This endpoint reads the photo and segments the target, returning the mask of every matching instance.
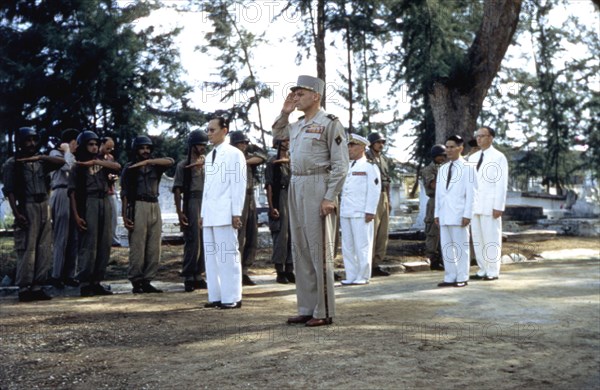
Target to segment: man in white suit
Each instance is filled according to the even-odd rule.
[[[466,287],[469,277],[470,256],[469,249],[469,233],[468,226],[472,217],[473,204],[477,194],[477,183],[473,166],[465,162],[461,154],[464,148],[464,141],[459,135],[453,135],[448,138],[445,144],[448,162],[441,166],[437,177],[436,188],[434,221],[440,228],[440,240],[445,271],[444,281],[438,284],[439,287]]]
[[[226,119],[221,116],[210,121],[208,125],[208,138],[214,149],[205,157],[205,179],[201,212],[208,293],[208,302],[204,307],[217,307],[223,309],[231,309],[240,308],[242,304],[242,268],[237,236],[237,230],[242,228],[241,218],[246,190],[246,161],[243,153],[238,149],[224,141],[228,131],[228,124]]]
[[[373,161],[367,160],[364,149],[370,144],[366,138],[356,134],[351,134],[348,143],[350,166],[342,192],[340,211],[340,220],[342,235],[342,252],[346,276],[346,279],[340,282],[344,285],[361,285],[368,284],[371,274],[371,265],[373,249],[374,229],[374,221],[381,192],[381,181],[379,169]]]
[[[472,229],[474,250],[479,270],[476,274],[470,278],[490,281],[499,279],[502,238],[502,217],[505,207],[509,173],[507,159],[503,154],[493,147],[492,143],[496,133],[492,128],[484,126],[478,129],[476,135],[477,143],[481,150],[473,154],[469,159],[472,164],[476,164],[476,175],[479,193],[473,208],[473,214]]]

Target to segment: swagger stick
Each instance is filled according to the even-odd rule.
[[[324,299],[325,307],[326,321],[330,321],[329,312],[328,296],[327,281],[327,244],[328,246],[327,237],[327,226],[329,226],[328,222],[328,218],[330,218],[330,213],[322,218],[322,237],[323,251],[322,249],[323,255],[323,283]]]

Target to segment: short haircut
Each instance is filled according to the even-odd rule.
[[[481,128],[486,129],[491,137],[495,137],[496,133],[495,130],[488,126],[481,126]]]
[[[113,141],[114,144],[114,139],[111,137],[108,136],[106,137],[101,138],[101,142],[100,140],[101,145],[104,144],[109,141]]]
[[[229,128],[229,120],[226,118],[222,116],[214,116],[216,117],[212,117],[211,120],[218,120],[218,121],[220,128]]]
[[[454,141],[458,146],[462,146],[464,143],[464,141],[462,137],[458,135],[451,135],[453,136],[449,136],[446,141]]]

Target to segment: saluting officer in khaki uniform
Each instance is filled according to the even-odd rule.
[[[368,135],[368,140],[370,144],[369,149],[366,153],[367,158],[375,163],[380,170],[381,180],[381,195],[377,209],[374,227],[375,231],[372,266],[372,276],[390,276],[389,272],[381,268],[380,265],[384,258],[387,250],[390,207],[390,186],[391,182],[390,173],[390,169],[388,160],[383,154],[383,150],[385,146],[386,140],[384,136],[376,131]]]
[[[336,200],[342,188],[348,169],[349,159],[344,128],[334,115],[328,115],[320,106],[325,85],[323,80],[309,76],[299,76],[297,84],[286,98],[280,115],[273,124],[273,134],[275,138],[290,137],[290,155],[292,176],[288,190],[292,249],[296,273],[296,285],[298,316],[288,318],[288,324],[306,324],[306,326],[318,326],[331,324],[335,314],[333,266],[336,218]],[[305,113],[297,122],[290,124],[288,118],[295,108]]]

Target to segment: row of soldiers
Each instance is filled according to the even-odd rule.
[[[4,166],[4,195],[8,199],[15,218],[15,250],[18,258],[16,277],[20,301],[46,300],[52,298],[42,289],[51,267],[50,283],[58,288],[79,286],[81,296],[110,295],[111,291],[102,285],[112,246],[119,245],[116,229],[118,207],[114,181],[120,176],[123,226],[129,231],[129,260],[128,277],[132,284],[134,293],[162,292],[150,283],[158,269],[160,254],[161,215],[158,200],[158,186],[163,173],[175,163],[171,158],[152,158],[153,141],[145,135],[136,137],[132,146],[132,160],[123,168],[113,158],[114,142],[111,138],[100,139],[95,132],[69,129],[62,132],[60,145],[48,155],[39,153],[39,136],[33,128],[20,128],[16,134],[17,153]],[[254,189],[257,167],[266,162],[265,186],[269,208],[269,225],[273,239],[272,261],[275,267],[278,283],[295,283],[289,227],[287,188],[290,180],[289,157],[289,139],[276,139],[273,144],[278,153],[271,159],[240,130],[229,133],[230,143],[245,154],[247,166],[247,186],[242,218],[244,228],[238,231],[238,240],[241,253],[244,285],[255,285],[248,272],[255,258],[258,233]],[[176,210],[185,241],[182,270],[185,292],[207,287],[202,275],[205,271],[200,214],[204,177],[203,165],[208,139],[206,132],[195,130],[188,137],[188,157],[177,165],[173,188]],[[389,164],[382,151],[386,140],[378,132],[369,135],[370,144],[369,157],[381,170],[382,194],[376,211],[372,276],[385,276],[390,274],[378,267],[386,251],[389,214]]]

